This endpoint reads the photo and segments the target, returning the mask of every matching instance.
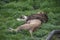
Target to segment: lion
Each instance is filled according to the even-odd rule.
[[[23,15],[21,18],[26,21],[25,24],[18,26],[16,29],[10,28],[10,32],[14,32],[12,31],[18,32],[22,30],[28,30],[30,33],[31,37],[33,37],[32,33],[38,28],[42,25],[41,24],[48,21],[48,16],[43,12],[37,12],[39,13],[28,16]],[[18,21],[21,21],[19,20],[21,19],[17,18]]]

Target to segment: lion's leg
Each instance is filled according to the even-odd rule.
[[[31,36],[33,39],[32,31],[33,30],[29,30]]]

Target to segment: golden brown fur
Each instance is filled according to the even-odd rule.
[[[41,21],[37,19],[33,19],[33,20],[26,21],[28,22],[20,26],[15,29],[11,29],[10,32],[14,32],[13,31],[17,32],[23,30],[28,30],[30,33],[31,37],[33,37],[32,32],[36,30],[39,26],[40,24],[41,26]]]

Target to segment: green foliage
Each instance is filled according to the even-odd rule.
[[[57,30],[60,29],[60,0],[0,0],[0,40],[45,40],[49,32],[53,30]],[[8,32],[8,28],[10,27],[15,28],[25,23],[26,22],[20,21],[20,22],[16,20],[18,18],[22,15],[28,15],[26,16],[30,15],[35,14],[39,11],[43,11],[47,12],[48,18],[49,18],[47,23],[43,23],[40,27],[41,28],[37,29],[38,30],[33,33],[33,34],[35,38],[36,39],[32,39],[30,36],[29,32],[25,31],[23,31],[20,33],[21,32],[17,33],[12,33]]]

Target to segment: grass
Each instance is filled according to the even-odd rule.
[[[60,5],[58,5],[58,7],[55,5],[58,4],[54,2],[56,1],[49,1],[45,0],[47,1],[41,0],[43,1],[39,0],[37,1],[35,0],[36,7],[39,7],[37,8],[39,9],[35,9],[33,8],[34,2],[35,1],[31,1],[25,0],[27,1],[20,1],[18,2],[14,1],[1,5],[0,6],[0,40],[45,40],[48,34],[49,33],[53,30],[59,30],[60,28],[60,18],[59,20],[60,14],[60,6],[59,8]],[[20,21],[20,22],[15,19],[19,17],[22,15],[28,15],[26,16],[31,15],[37,13],[39,11],[46,11],[48,16],[48,18],[49,18],[47,23],[43,23],[40,27],[41,28],[37,29],[34,33],[33,31],[34,39],[31,38],[29,32],[28,31],[24,31],[17,33],[12,33],[8,32],[8,28],[10,27],[15,28],[25,23],[26,22]],[[38,5],[39,5],[40,6],[38,6]]]

